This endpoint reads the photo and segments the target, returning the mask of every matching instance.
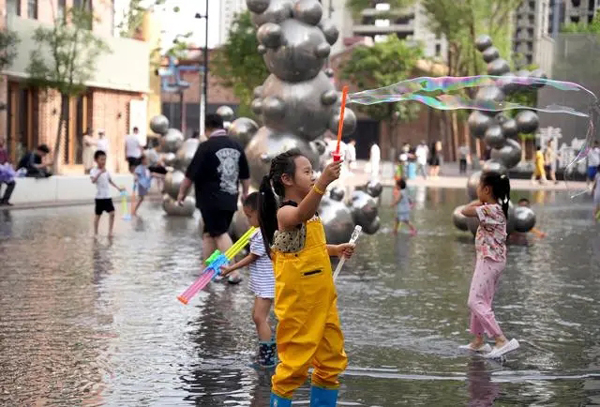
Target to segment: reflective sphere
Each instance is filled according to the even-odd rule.
[[[216,114],[218,114],[222,118],[224,122],[230,122],[232,121],[234,116],[234,112],[232,108],[228,106],[221,106],[217,109]]]
[[[352,109],[346,108],[344,113],[343,134],[346,136],[353,134],[356,129],[357,123],[357,118]],[[329,130],[337,134],[339,124],[340,116],[340,111],[338,110],[332,117],[329,126]]]
[[[529,232],[535,226],[536,222],[536,216],[534,212],[531,208],[525,207],[516,207],[514,210],[515,230],[518,232],[523,233]]]
[[[150,122],[150,127],[153,132],[157,134],[163,135],[166,134],[169,128],[169,121],[166,116],[162,115],[157,115],[152,118]]]
[[[499,102],[504,100],[505,96],[503,92],[498,87],[494,86],[487,86],[479,89],[475,97],[477,100],[486,101],[494,101]]]
[[[492,40],[490,36],[486,35],[482,35],[478,36],[475,42],[475,45],[477,49],[481,52],[492,46]]]
[[[267,10],[269,6],[270,0],[246,0],[246,4],[248,9],[252,12],[255,13],[260,14]]]
[[[383,190],[383,187],[381,183],[373,180],[368,182],[365,188],[366,192],[371,196],[374,198],[378,198],[381,194]]]
[[[521,158],[521,148],[518,142],[512,139],[506,139],[504,145],[499,149],[492,149],[491,154],[491,158],[495,161],[502,163],[506,168],[511,168],[515,166],[520,162]]]
[[[181,184],[185,178],[185,174],[181,171],[177,170],[173,170],[175,171],[168,172],[165,177],[164,184],[164,192],[170,196],[171,198],[176,200],[178,196]]]
[[[499,58],[499,52],[497,48],[492,46],[483,51],[482,54],[483,58],[486,63],[489,63],[498,58]]]
[[[249,164],[252,184],[255,188],[259,187],[263,177],[268,174],[270,167],[271,160],[279,154],[293,148],[299,148],[310,160],[314,168],[318,168],[318,156],[309,143],[309,142],[297,136],[286,133],[279,133],[267,127],[261,127],[244,150]]]
[[[240,238],[250,227],[248,220],[244,213],[242,209],[238,209],[234,214],[230,227],[228,232],[234,242]]]
[[[177,205],[176,200],[172,198],[168,195],[163,195],[163,208],[166,213],[171,216],[185,216],[189,217],[193,216],[196,208],[195,205],[195,199],[189,196],[184,199],[183,206]]]
[[[535,112],[528,110],[524,110],[519,112],[516,116],[516,120],[517,126],[520,132],[528,134],[534,133],[537,129],[539,125],[539,120],[538,116]]]
[[[335,201],[327,197],[323,197],[320,206],[318,210],[320,219],[324,226],[327,242],[330,244],[336,244],[347,243],[352,235],[355,225],[349,208],[341,202]]]
[[[175,167],[177,164],[177,157],[175,153],[170,153],[170,152],[162,155],[165,166],[170,167]]]
[[[329,195],[332,200],[339,201],[341,202],[343,200],[345,193],[344,189],[340,187],[334,186],[336,187],[331,188],[329,192]]]
[[[256,98],[261,98],[263,95],[263,87],[264,86],[260,85],[256,87],[255,87],[253,91],[253,96]]]
[[[251,138],[255,135],[259,128],[258,124],[254,121],[250,119],[245,117],[241,117],[233,121],[230,126],[228,130],[228,135],[238,141],[244,148],[250,142]]]
[[[178,129],[170,128],[162,138],[162,148],[161,148],[163,152],[168,152],[175,153],[181,146],[183,144],[184,138],[183,134]]]
[[[180,170],[185,171],[191,162],[193,158],[200,143],[198,139],[191,138],[184,141],[182,147],[177,151],[176,167]]]
[[[262,113],[262,108],[263,104],[262,103],[262,99],[254,99],[251,104],[251,108],[254,113],[258,115],[261,115]]]
[[[323,100],[323,95],[330,94],[334,86],[324,73],[320,72],[316,77],[310,80],[298,83],[288,83],[271,74],[264,83],[264,94],[269,96],[263,102],[263,117],[265,125],[281,132],[292,131],[309,141],[318,138],[328,129],[336,105],[324,105]],[[349,115],[349,123],[353,116]]]
[[[329,90],[331,91],[324,92],[321,97],[321,100],[324,105],[332,105],[338,101],[338,92],[335,90]]]
[[[468,231],[469,229],[467,222],[467,217],[463,216],[461,212],[465,205],[461,205],[461,206],[456,207],[452,214],[452,221],[456,228],[463,231]]]
[[[515,229],[516,222],[515,215],[515,208],[513,204],[509,200],[508,219],[507,217],[506,233],[508,234],[512,233]]]
[[[292,12],[294,0],[270,0],[267,8],[261,13],[255,12],[252,16],[252,20],[255,25],[259,27],[265,23],[269,22],[274,23],[279,23],[287,19],[292,17]]]
[[[509,72],[502,75],[500,79],[496,80],[496,86],[500,87],[502,91],[506,94],[510,94],[510,93],[514,92],[520,88],[520,85],[517,83],[515,83],[514,77],[517,76]]]
[[[467,183],[467,194],[470,200],[474,200],[477,199],[477,188],[479,184],[482,173],[481,171],[476,171],[469,176]]]
[[[330,51],[329,46],[322,31],[317,27],[306,24],[294,19],[289,19],[281,22],[281,27],[283,35],[282,42],[286,45],[273,49],[268,49],[264,57],[268,70],[282,80],[289,82],[299,82],[308,80],[314,78],[321,70]]]
[[[487,145],[493,148],[500,148],[503,146],[505,139],[500,125],[493,125],[487,129],[484,136],[484,140]]]
[[[378,211],[377,204],[374,198],[363,191],[355,190],[351,196],[351,206],[352,216],[355,223],[363,227],[367,226],[377,217]]]
[[[493,160],[487,160],[484,164],[482,168],[482,173],[491,173],[489,172],[497,173],[501,175],[505,175],[507,174],[507,170],[505,166],[501,163]]]
[[[503,59],[499,58],[498,58],[489,63],[487,67],[487,71],[489,75],[498,76],[502,75],[506,73],[510,72],[510,67],[507,61]]]
[[[518,134],[518,126],[516,120],[512,119],[510,119],[501,124],[503,135],[508,138],[513,138],[517,136]]]
[[[327,148],[327,144],[324,140],[320,139],[319,139],[312,141],[311,144],[319,156],[324,154],[326,152]]]
[[[377,216],[370,224],[365,227],[364,226],[362,231],[366,234],[371,235],[375,234],[380,228],[381,224],[381,221],[379,216]]]
[[[339,32],[333,21],[328,19],[323,19],[319,25],[319,26],[324,34],[327,41],[330,45],[334,45],[337,41],[339,37]]]
[[[466,217],[467,225],[469,231],[475,236],[478,228],[479,226],[479,221],[477,217]]]
[[[535,69],[537,70],[532,71],[530,75],[533,78],[537,79],[533,84],[534,87],[539,88],[543,87],[545,85],[544,80],[548,78],[546,74],[543,70],[539,69]]]
[[[324,70],[324,74],[325,73],[327,77],[332,78],[334,77],[334,73],[333,69],[329,68],[328,68]]]
[[[263,45],[268,48],[278,48],[281,44],[282,33],[280,25],[273,23],[265,23],[258,29],[257,34],[258,41]]]
[[[294,5],[293,14],[294,18],[303,22],[310,25],[317,25],[321,20],[323,13],[323,9],[320,3],[316,0],[300,0]]]
[[[494,116],[494,120],[500,125],[501,125],[510,119],[503,113],[499,113]]]
[[[470,131],[471,135],[478,138],[482,137],[490,126],[493,125],[494,121],[492,117],[477,110],[475,110],[470,113],[468,120],[468,124]]]

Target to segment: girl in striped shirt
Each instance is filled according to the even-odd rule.
[[[276,362],[276,348],[268,318],[275,294],[275,281],[272,263],[266,251],[261,232],[257,232],[250,238],[250,253],[240,261],[230,266],[223,267],[221,274],[225,276],[235,270],[248,266],[250,271],[250,288],[256,296],[252,313],[259,339],[258,364],[264,367],[274,367]],[[250,193],[243,203],[243,210],[248,219],[250,226],[259,227],[258,216],[258,193]]]

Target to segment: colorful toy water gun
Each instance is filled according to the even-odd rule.
[[[207,266],[200,275],[197,280],[180,295],[176,298],[184,304],[188,304],[189,300],[205,287],[211,281],[221,273],[221,267],[225,266],[248,244],[250,239],[259,229],[252,227],[223,254],[218,250],[212,253],[210,257],[205,262]]]
[[[121,202],[123,217],[124,220],[129,220],[131,219],[131,215],[130,215],[128,206],[127,201],[127,193],[124,189],[120,194],[121,198]]]
[[[341,160],[340,146],[343,132],[344,118],[346,102],[349,89],[348,86],[344,86],[342,90],[342,99],[340,113],[340,117],[338,125],[337,144],[335,152],[332,153],[332,156],[335,163]]]
[[[355,244],[359,237],[362,231],[362,227],[359,225],[357,225],[354,230],[349,241],[350,244]],[[333,277],[334,283],[337,278],[346,259],[346,257],[342,257],[339,262],[337,266],[333,275]]]

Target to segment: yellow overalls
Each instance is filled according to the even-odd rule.
[[[306,381],[310,365],[314,366],[312,377],[313,385],[332,390],[339,386],[338,376],[347,367],[347,358],[344,348],[344,339],[341,331],[337,309],[337,295],[333,281],[331,264],[327,251],[324,229],[317,216],[306,223],[306,238],[303,250],[296,253],[285,253],[274,251],[273,259],[275,276],[275,313],[278,319],[276,342],[280,361],[272,378],[272,392],[281,397],[292,398],[294,391]]]

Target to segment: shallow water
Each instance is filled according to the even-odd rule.
[[[196,220],[164,217],[160,207],[149,204],[142,210],[142,220],[117,223],[115,239],[91,238],[91,207],[58,208],[22,211],[0,211],[0,404],[10,406],[48,405],[167,406],[268,406],[269,376],[247,366],[255,351],[256,338],[250,315],[252,297],[245,285],[234,287],[214,283],[187,307],[179,304],[174,297],[192,281],[199,268],[200,242]],[[468,341],[466,299],[474,261],[473,239],[453,228],[449,216],[456,205],[465,203],[464,192],[444,189],[415,189],[411,191],[418,204],[413,216],[420,235],[411,239],[406,233],[394,238],[386,227],[374,236],[361,238],[355,259],[348,262],[338,280],[339,306],[350,362],[341,387],[339,406],[474,406],[545,405],[568,406],[600,405],[600,272],[599,259],[600,239],[586,199],[571,201],[564,194],[539,192],[531,196],[538,218],[538,226],[550,236],[527,246],[510,246],[507,268],[496,301],[496,313],[506,334],[520,339],[522,348],[502,364],[459,353],[457,346]],[[295,405],[308,405],[308,386],[299,389]],[[387,208],[387,190],[381,212],[385,224],[389,225],[392,214]]]

